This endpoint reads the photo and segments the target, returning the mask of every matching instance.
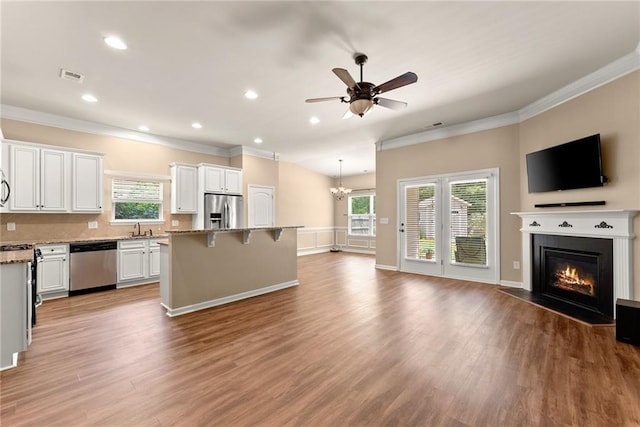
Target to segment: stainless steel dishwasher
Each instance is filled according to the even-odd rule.
[[[70,254],[69,269],[70,273],[69,282],[69,295],[76,295],[91,292],[109,289],[115,289],[117,280],[117,241],[101,241],[97,242],[77,243],[70,244]]]

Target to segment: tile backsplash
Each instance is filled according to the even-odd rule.
[[[122,237],[130,235],[133,230],[133,225],[112,225],[110,221],[111,215],[110,210],[100,214],[90,214],[12,213],[0,213],[0,242],[27,242],[48,241],[58,239],[80,239],[102,237]],[[164,215],[164,224],[141,224],[141,232],[152,230],[154,235],[163,234],[166,230],[191,229],[192,225],[191,215],[174,215],[165,210]],[[15,223],[15,231],[7,231],[7,223]],[[89,222],[96,222],[98,226],[94,229],[89,227]],[[179,220],[179,226],[171,226],[173,220]]]

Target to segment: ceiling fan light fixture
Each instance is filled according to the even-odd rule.
[[[349,109],[352,113],[361,117],[365,114],[372,108],[374,104],[371,99],[356,99],[350,103]]]

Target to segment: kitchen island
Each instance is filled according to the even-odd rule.
[[[175,316],[251,297],[297,285],[297,230],[300,226],[287,226],[283,227],[221,229],[211,230],[167,230],[168,239],[160,244],[161,260],[160,283],[161,301],[169,316]]]

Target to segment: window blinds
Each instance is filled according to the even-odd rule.
[[[130,202],[153,203],[162,203],[162,185],[160,182],[117,179],[114,178],[112,185],[112,202]]]
[[[481,265],[486,265],[487,202],[487,179],[478,179],[480,180],[460,181],[450,182],[450,238],[452,250],[451,261],[458,263]]]

